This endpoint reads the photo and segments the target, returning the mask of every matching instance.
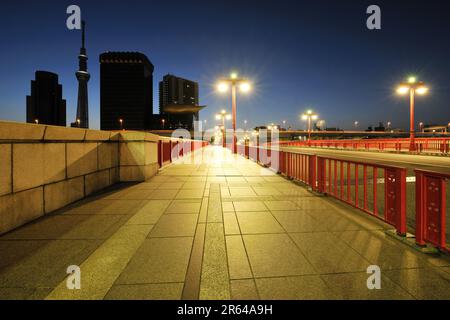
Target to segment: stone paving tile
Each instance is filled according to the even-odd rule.
[[[167,215],[163,215],[156,224],[151,232],[150,231],[149,237],[181,237],[194,236],[197,222],[198,214],[169,214]]]
[[[313,268],[309,263],[291,239],[285,234],[263,234],[261,235],[244,235],[243,238],[253,272],[255,278],[265,277],[288,276],[297,275],[316,274]]]
[[[225,233],[227,235],[232,235],[241,234],[238,222],[236,216],[237,215],[233,212],[226,212],[223,214]]]
[[[418,255],[410,250],[402,244],[395,243],[393,239],[390,239],[383,231],[349,231],[347,232],[337,233],[336,235],[373,264],[379,265],[382,270],[401,268],[413,268],[425,266],[425,261]]]
[[[234,300],[259,300],[259,297],[254,280],[252,279],[246,279],[242,280],[231,280],[230,284],[231,294],[231,299]]]
[[[384,271],[382,273],[398,285],[402,287],[416,298],[419,299],[441,299],[450,300],[450,275],[443,275],[442,273],[438,273],[429,268],[421,268],[419,269],[408,269]]]
[[[367,288],[367,280],[369,275],[365,272],[363,273],[346,273],[323,275],[321,277],[330,289],[336,293],[341,299],[372,300],[394,300],[413,299],[415,298],[388,278],[382,274],[381,277],[381,289],[375,289],[371,290]]]
[[[281,195],[281,192],[274,188],[268,187],[258,187],[254,186],[253,189],[257,196],[266,196]]]
[[[127,224],[148,224],[152,225],[156,224],[161,216],[169,206],[171,202],[170,200],[148,200],[139,210],[138,212],[127,221]]]
[[[53,288],[22,288],[16,287],[14,288],[0,288],[0,300],[42,300],[51,292]]]
[[[93,201],[91,199],[87,199],[73,204],[65,208],[57,213],[72,214],[84,214],[88,215],[93,214],[120,215],[118,214],[128,215],[133,214],[137,212],[144,202],[143,200],[110,200],[100,199]]]
[[[43,240],[48,239],[105,239],[112,235],[125,221],[123,215],[51,215],[34,222],[30,223],[3,236],[0,241],[15,239],[39,239]]]
[[[188,200],[174,200],[169,206],[165,212],[165,213],[169,214],[174,213],[197,213],[197,215],[200,211],[201,206],[201,202],[200,200],[196,201]]]
[[[320,277],[315,275],[309,275],[307,276],[286,277],[274,278],[261,278],[255,280],[261,299],[266,300],[304,300],[339,299],[338,295],[332,291]]]
[[[296,210],[294,211],[273,211],[272,214],[287,232],[314,232],[327,231],[327,228],[321,223],[302,210]]]
[[[237,212],[236,214],[242,234],[250,234],[273,233],[284,233],[285,231],[269,211],[263,211],[261,212]]]
[[[204,192],[202,189],[182,189],[177,193],[176,198],[177,199],[199,199],[203,198]]]
[[[117,285],[113,286],[105,297],[106,300],[177,300],[181,299],[182,292],[184,283],[172,283],[150,284]]]
[[[226,245],[230,278],[231,279],[244,279],[253,278],[249,263],[241,235],[233,235],[231,236],[226,236]]]
[[[0,250],[1,254],[0,265],[0,288],[10,287],[35,288],[43,287],[52,288],[62,281],[67,275],[66,271],[68,266],[73,265],[80,265],[90,254],[96,250],[101,243],[99,240],[37,240],[27,241],[22,240],[18,241],[0,241]]]
[[[235,197],[241,197],[252,196],[256,196],[256,194],[251,187],[231,187],[229,188],[230,196]]]
[[[184,184],[184,182],[165,182],[158,186],[158,189],[166,190],[170,190],[174,189],[176,190],[181,189]]]
[[[222,204],[222,208],[223,212],[234,212],[234,207],[232,202],[230,200],[229,202],[223,201]]]
[[[147,198],[150,199],[173,199],[179,191],[178,189],[173,189],[167,190],[157,189]]]
[[[146,190],[137,189],[133,189],[121,196],[119,199],[124,200],[143,200],[147,199],[151,196],[154,191],[154,189],[149,190],[145,189]]]
[[[235,209],[235,211],[264,211],[268,210],[263,201],[233,201],[233,205]]]
[[[180,282],[184,282],[193,241],[193,237],[182,237],[178,238],[153,238],[145,240],[125,269],[121,274],[115,284],[142,284],[157,283]]]
[[[268,209],[272,211],[277,210],[294,210],[298,209],[297,205],[294,202],[290,201],[264,201],[265,206],[266,205]]]
[[[206,183],[204,182],[187,182],[183,185],[182,189],[204,189],[206,187]]]
[[[312,233],[292,233],[290,235],[296,243],[300,250],[311,264],[312,264],[317,272],[321,274],[332,273],[340,273],[349,272],[366,271],[368,266],[372,264],[353,250],[344,242],[332,234],[331,233],[317,232]]]
[[[91,299],[96,300],[103,299],[117,278],[129,262],[148,234],[152,227],[149,225],[126,225],[121,228],[111,237],[103,243],[79,266],[82,273],[82,290],[67,290],[67,283],[63,281],[45,298],[48,300],[60,300],[64,299],[75,300],[84,300]]]

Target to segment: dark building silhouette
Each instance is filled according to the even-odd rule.
[[[89,128],[88,102],[88,91],[87,84],[90,78],[90,75],[87,71],[87,62],[88,58],[85,46],[85,23],[86,22],[82,21],[82,45],[80,49],[79,60],[79,70],[75,73],[79,84],[78,89],[78,97],[76,121],[70,125],[73,127]]]
[[[45,71],[36,71],[35,76],[35,80],[31,80],[31,95],[27,96],[26,100],[27,106],[27,123],[35,123],[62,126],[66,126],[66,100],[62,99],[62,86],[58,82],[58,75],[54,73]]]
[[[153,110],[153,76],[154,66],[144,54],[137,52],[107,52],[100,55],[100,121],[102,130],[118,130],[122,129],[133,130],[149,130],[151,126]],[[122,119],[122,123],[118,120]]]
[[[205,107],[203,106],[199,106],[199,94],[198,83],[168,74],[163,79],[159,84],[159,105],[160,117],[155,117],[159,123],[154,126],[166,129],[185,128],[191,130],[193,127],[193,122],[199,118],[199,111]]]

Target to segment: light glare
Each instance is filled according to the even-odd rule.
[[[243,83],[241,83],[240,86],[240,90],[243,92],[247,92],[251,90],[251,87],[249,83],[245,82]]]
[[[419,95],[423,95],[427,93],[428,92],[428,88],[426,87],[418,87],[416,90],[416,91]]]
[[[220,83],[219,82],[217,89],[218,87],[218,91],[220,92],[224,92],[228,91],[228,84],[224,82]]]

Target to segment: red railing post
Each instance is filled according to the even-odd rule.
[[[325,162],[323,158],[319,157],[317,157],[317,175],[318,185],[318,189],[317,191],[321,193],[325,193]]]
[[[315,155],[309,155],[309,185],[311,186],[312,190],[317,191],[318,184],[317,184],[316,180],[317,160],[317,156]]]
[[[424,239],[425,227],[425,216],[424,214],[425,210],[424,205],[424,175],[421,171],[416,171],[416,228],[415,233],[416,239],[416,243],[420,246],[425,246],[426,244]]]
[[[401,235],[406,235],[406,169],[402,168],[390,168],[385,170],[385,217],[386,221],[395,226],[398,234]]]

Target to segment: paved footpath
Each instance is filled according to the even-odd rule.
[[[252,162],[219,147],[208,147],[160,171],[158,175],[146,182],[113,189],[79,202],[0,237],[0,299],[437,299],[450,299],[450,260],[421,254],[386,235],[387,225],[354,209],[329,198],[315,196],[303,187],[291,182]],[[66,284],[67,268],[71,265],[81,266],[81,290],[68,290]],[[381,268],[381,290],[367,289],[367,267],[376,264]]]

